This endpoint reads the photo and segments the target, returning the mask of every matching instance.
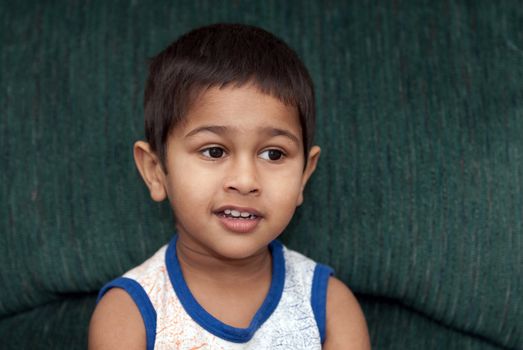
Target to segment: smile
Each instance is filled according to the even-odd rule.
[[[247,208],[229,207],[223,207],[214,213],[218,218],[222,226],[227,230],[236,233],[249,233],[255,230],[259,223],[262,218],[262,215],[254,209]]]
[[[240,211],[236,210],[226,209],[221,214],[225,217],[235,218],[242,219],[256,219],[258,216],[249,212],[245,211]]]

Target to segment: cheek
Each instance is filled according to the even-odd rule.
[[[269,203],[270,211],[272,220],[270,221],[274,226],[276,231],[281,232],[287,227],[293,216],[297,206],[297,201],[300,193],[301,183],[298,181],[289,181],[288,179],[285,181],[280,181],[277,186],[272,187],[270,193],[266,193],[265,203]]]
[[[172,191],[173,197],[180,198],[184,201],[193,203],[193,205],[198,204],[204,204],[216,191],[218,185],[216,177],[210,176],[202,176],[188,173],[186,176],[179,176],[173,182]]]
[[[301,191],[301,172],[298,176],[295,172],[294,174],[287,174],[283,176],[274,177],[270,180],[271,184],[270,188],[265,188],[265,192],[270,198],[271,202],[278,203],[286,208],[287,210],[291,208],[293,211],[296,206],[296,201]]]
[[[216,191],[219,185],[219,178],[216,173],[204,168],[195,166],[192,162],[184,162],[182,158],[180,161],[174,163],[169,173],[169,187],[168,191],[173,200],[178,202],[178,205],[187,206],[203,205]]]

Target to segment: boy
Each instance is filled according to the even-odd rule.
[[[217,24],[193,30],[181,37],[152,60],[145,92],[145,125],[147,142],[139,141],[134,144],[134,155],[137,167],[155,201],[169,200],[176,220],[177,235],[145,263],[106,285],[100,292],[99,302],[91,320],[88,347],[95,349],[318,349],[370,349],[365,321],[358,303],[345,285],[333,277],[330,269],[286,248],[276,240],[290,221],[296,208],[303,200],[303,190],[318,161],[320,148],[312,145],[315,110],[313,85],[306,69],[295,53],[283,42],[260,28],[236,24]]]

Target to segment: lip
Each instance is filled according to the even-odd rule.
[[[254,231],[263,217],[260,212],[252,208],[235,206],[233,205],[226,205],[217,209],[214,213],[218,219],[221,225],[228,231],[236,233],[240,233],[244,234],[249,233]],[[248,212],[255,215],[257,217],[254,219],[247,219],[233,218],[220,215],[222,213],[227,209]]]

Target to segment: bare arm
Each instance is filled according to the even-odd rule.
[[[356,299],[350,290],[346,287],[344,283],[333,277],[329,279],[327,292],[326,329],[326,335],[323,350],[341,349],[360,350],[370,350],[370,342],[366,322],[362,311]]]
[[[117,288],[113,288],[105,294],[98,304],[92,316],[89,328],[88,345],[89,350],[122,349],[131,350],[138,349],[142,350],[146,348],[146,337],[144,324],[140,313],[136,305],[130,296],[124,290]]]

